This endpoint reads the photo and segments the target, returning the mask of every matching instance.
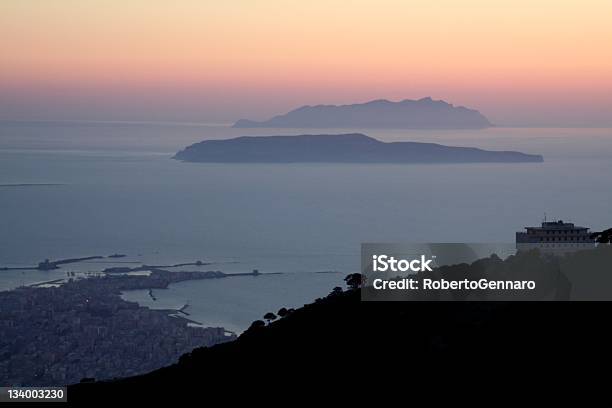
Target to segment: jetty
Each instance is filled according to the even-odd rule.
[[[0,271],[15,270],[52,270],[59,269],[60,265],[80,262],[89,260],[98,259],[102,259],[102,256],[88,256],[90,257],[74,258],[62,259],[54,261],[47,259],[41,262],[39,262],[37,266],[25,267],[0,267]]]

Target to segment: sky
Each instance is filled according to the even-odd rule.
[[[303,105],[356,103],[376,99],[416,99],[428,96],[479,110],[496,124],[518,126],[612,126],[612,0],[372,0],[225,0],[1,0],[0,5],[0,120],[130,120],[228,123],[240,118],[263,119]]]

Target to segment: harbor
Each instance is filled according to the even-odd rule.
[[[217,271],[197,272],[172,272],[154,269],[149,276],[102,276],[83,279],[70,279],[61,285],[53,287],[42,287],[38,285],[0,292],[0,309],[5,314],[0,324],[0,338],[4,339],[2,347],[3,354],[8,357],[0,361],[0,378],[8,379],[13,384],[42,385],[74,383],[84,378],[109,378],[136,374],[149,371],[175,362],[179,356],[197,347],[215,344],[236,338],[222,327],[204,327],[200,322],[177,315],[178,310],[155,310],[121,299],[120,292],[143,288],[165,289],[172,283],[193,280],[222,278],[227,275]],[[36,350],[36,362],[32,360],[31,348]],[[44,370],[33,369],[33,363]],[[28,348],[21,347],[27,340]],[[73,361],[80,361],[76,368]]]

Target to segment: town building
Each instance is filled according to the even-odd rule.
[[[596,245],[595,239],[591,238],[591,234],[588,227],[577,226],[572,223],[567,223],[560,220],[558,221],[543,221],[540,227],[525,227],[526,232],[516,232],[516,246],[518,251],[522,250],[539,249],[541,252],[559,254],[581,250],[594,248]]]

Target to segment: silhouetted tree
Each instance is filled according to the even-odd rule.
[[[364,281],[364,277],[359,273],[348,274],[344,279],[344,280],[349,288],[352,289],[357,289],[361,287]]]
[[[601,243],[612,243],[612,228],[603,231],[597,232],[592,233],[590,237],[596,240],[596,242]]]
[[[257,320],[253,322],[252,322],[247,331],[253,331],[266,326],[265,322],[261,320]]]
[[[343,290],[341,287],[337,286],[333,288],[331,294],[329,295],[335,296],[340,294],[344,291]]]
[[[286,316],[288,314],[288,310],[284,307],[280,309],[279,310],[277,313],[278,316],[282,318]]]
[[[264,319],[268,321],[268,323],[269,323],[277,318],[277,317],[274,313],[270,312],[269,312],[264,315]]]

